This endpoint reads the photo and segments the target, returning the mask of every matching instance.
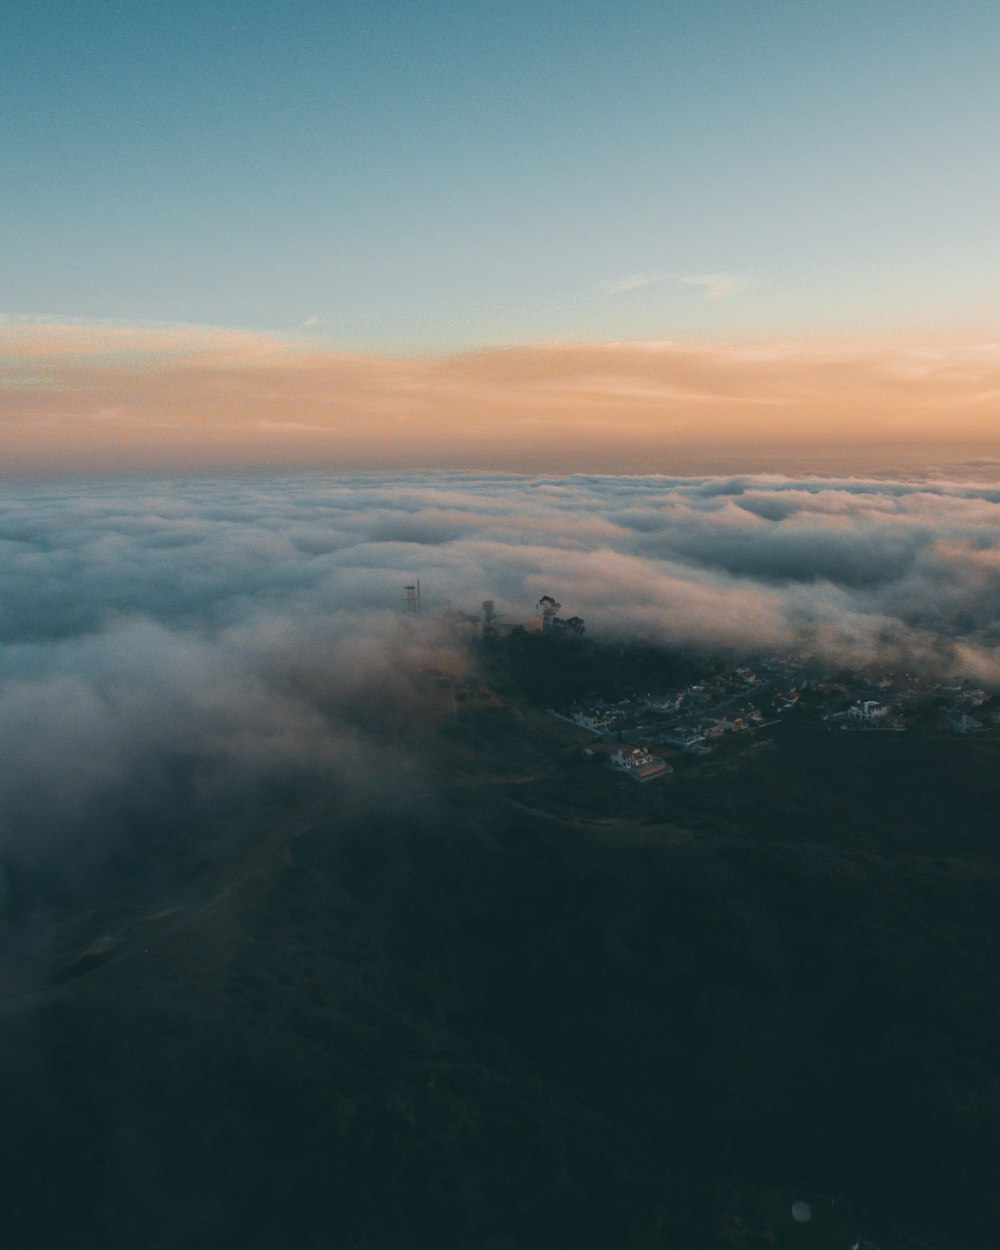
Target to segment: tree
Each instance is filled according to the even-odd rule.
[[[552,597],[548,595],[543,595],[537,605],[537,611],[542,615],[543,621],[543,629],[548,629],[552,627],[553,623],[557,618],[557,614],[561,609],[562,605]]]
[[[547,631],[573,634],[580,637],[585,631],[585,624],[582,618],[575,616],[565,619],[557,616],[563,605],[547,594],[538,601],[537,608],[543,619],[543,630]]]

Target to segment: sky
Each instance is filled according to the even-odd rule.
[[[1000,9],[973,0],[856,2],[546,3],[184,3],[12,0],[0,13],[4,249],[0,290],[0,398],[15,428],[0,429],[0,452],[11,471],[263,462],[370,465],[365,430],[418,466],[566,467],[559,450],[571,417],[575,445],[589,447],[594,394],[631,425],[669,411],[664,437],[643,434],[631,460],[594,441],[593,467],[630,469],[650,445],[669,458],[677,448],[676,421],[699,424],[703,451],[733,442],[731,404],[701,402],[698,418],[675,414],[676,386],[653,396],[633,344],[687,345],[727,362],[747,344],[776,344],[811,374],[818,349],[861,362],[839,392],[852,411],[831,415],[808,385],[789,429],[754,423],[763,410],[759,386],[734,444],[772,457],[783,442],[826,447],[862,428],[879,444],[921,442],[926,429],[881,381],[904,349],[951,354],[957,416],[936,392],[934,440],[985,448],[997,426],[992,379],[956,378],[995,341],[1000,193],[1000,82],[995,69]],[[263,437],[260,430],[301,424],[302,390],[273,368],[261,388],[260,358],[292,360],[324,378],[306,403],[321,408],[344,372],[366,371],[365,394],[343,438]],[[528,442],[474,435],[484,412],[524,422],[526,400],[559,410],[553,427]],[[558,381],[535,393],[541,351],[576,346],[597,360],[560,393]],[[220,340],[234,361],[248,360],[236,417],[226,398],[227,440],[215,428]],[[173,434],[161,369],[187,344],[187,434]],[[500,393],[462,388],[467,359],[507,351]],[[52,410],[65,422],[84,422],[57,455]],[[126,377],[106,374],[127,339]],[[789,405],[787,369],[769,402]],[[32,333],[47,343],[36,357],[24,351]],[[630,345],[607,370],[609,344]]]

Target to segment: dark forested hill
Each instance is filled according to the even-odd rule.
[[[212,826],[194,846],[160,845],[158,874],[125,859],[45,911],[26,907],[9,924],[12,942],[48,924],[31,982],[5,1001],[0,1148],[5,1245],[103,1250],[217,1247],[361,1250],[624,1250],[791,1247],[843,1250],[861,1237],[878,1246],[986,1247],[996,1244],[1000,1126],[1000,866],[997,743],[785,731],[775,746],[643,787],[581,765],[572,730],[520,702],[511,677],[505,692],[474,684],[445,692],[416,736],[409,775],[372,776],[372,793],[340,789]],[[789,1214],[792,1200],[810,1201],[813,1220],[798,1225]]]

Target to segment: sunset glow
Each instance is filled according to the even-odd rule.
[[[403,357],[330,351],[271,336],[184,327],[145,329],[8,323],[0,326],[0,354],[6,373],[6,409],[0,432],[0,451],[8,471],[190,468],[265,465],[430,467],[654,472],[805,467],[886,471],[919,461],[989,458],[1000,453],[996,408],[1000,397],[1000,344],[987,342],[861,344],[803,341],[706,343],[660,342],[533,345],[438,356]]]

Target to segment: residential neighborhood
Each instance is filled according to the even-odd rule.
[[[598,698],[582,698],[568,706],[547,708],[550,714],[578,726],[594,737],[583,749],[585,756],[612,769],[628,769],[616,753],[626,747],[639,758],[665,761],[678,754],[704,757],[731,740],[747,743],[765,740],[770,727],[820,725],[829,730],[878,736],[911,732],[963,735],[1000,732],[1000,698],[965,680],[945,686],[909,673],[826,670],[811,657],[776,656],[759,658],[752,664],[706,662],[706,674],[684,687],[643,691],[614,702]],[[653,776],[667,776],[672,769],[659,769]]]

